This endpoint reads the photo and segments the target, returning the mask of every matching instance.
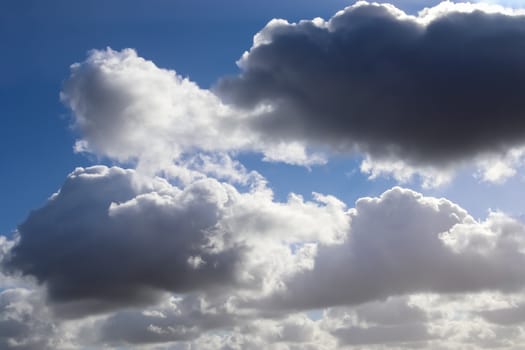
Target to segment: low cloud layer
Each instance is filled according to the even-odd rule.
[[[20,227],[15,242],[2,240],[2,258],[4,271],[32,278],[42,286],[10,290],[36,309],[25,321],[28,330],[10,319],[20,336],[43,348],[107,345],[108,347],[171,343],[175,348],[191,344],[200,348],[256,348],[280,344],[276,349],[395,345],[426,348],[447,339],[438,326],[452,315],[436,316],[436,311],[425,311],[425,305],[407,304],[412,295],[464,295],[489,291],[495,295],[519,295],[525,285],[521,267],[524,264],[525,224],[501,213],[492,213],[484,222],[475,221],[464,209],[445,199],[426,197],[411,190],[394,187],[379,197],[358,199],[354,208],[348,209],[335,198],[316,195],[316,201],[307,201],[292,194],[286,203],[275,202],[265,186],[241,194],[230,185],[205,177],[181,189],[160,178],[146,177],[134,171],[101,166],[75,170],[44,207],[33,212]],[[473,320],[480,319],[484,328],[499,327],[499,332],[515,332],[515,326],[523,321],[520,307],[492,301],[482,307],[469,304]],[[52,322],[58,334],[36,339],[23,335],[33,331],[41,334],[43,325]],[[327,308],[322,319],[311,319],[303,313],[312,309]],[[11,343],[18,333],[5,334]]]

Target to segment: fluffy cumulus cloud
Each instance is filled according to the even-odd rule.
[[[525,80],[523,65],[525,54],[520,44],[525,38],[523,11],[506,10],[497,6],[443,3],[434,8],[422,11],[416,16],[409,16],[390,5],[359,3],[344,9],[328,20],[318,19],[290,23],[285,20],[273,20],[255,36],[253,46],[238,62],[241,72],[238,76],[221,79],[214,90],[231,104],[248,109],[264,106],[268,112],[250,121],[253,128],[276,140],[303,142],[342,151],[363,152],[381,166],[368,168],[376,171],[389,169],[384,164],[394,164],[392,173],[403,179],[395,164],[401,162],[426,175],[428,167],[444,169],[467,160],[479,163],[486,155],[511,157],[512,150],[525,144],[524,105],[520,88]],[[513,171],[508,169],[500,173],[492,170],[483,178],[494,180],[503,178]]]
[[[267,307],[303,309],[349,304],[357,304],[390,296],[426,292],[451,293],[488,290],[519,291],[525,284],[525,278],[520,267],[525,261],[524,249],[525,224],[499,213],[493,213],[483,222],[477,222],[461,208],[447,200],[423,196],[410,190],[393,188],[378,198],[361,198],[349,213],[351,221],[349,233],[344,243],[320,247],[315,258],[313,269],[303,271],[293,275],[290,280],[285,281],[285,287],[263,303]]]
[[[334,242],[342,238],[347,230],[348,220],[343,204],[334,198],[317,195],[315,202],[306,202],[300,197],[292,195],[286,203],[273,203],[269,189],[241,194],[234,187],[211,179],[199,180],[181,190],[161,178],[145,179],[133,171],[114,167],[97,166],[85,169],[79,168],[70,175],[60,191],[53,195],[44,207],[34,212],[19,226],[17,243],[9,252],[4,264],[7,268],[32,276],[47,287],[49,299],[56,304],[57,311],[74,315],[91,313],[128,305],[150,303],[159,298],[162,291],[181,293],[232,286],[240,288],[271,288],[280,276],[309,266],[316,246],[304,242]],[[297,249],[292,250],[286,244],[297,244]]]
[[[146,177],[132,170],[97,166],[75,170],[44,207],[33,212],[19,228],[15,242],[3,240],[2,267],[16,278],[32,278],[40,287],[33,285],[30,289],[10,288],[4,292],[14,315],[5,318],[10,325],[18,319],[25,320],[5,336],[11,347],[22,341],[54,347],[118,346],[145,347],[154,344],[171,344],[172,348],[195,346],[202,348],[263,348],[288,349],[394,345],[424,347],[444,340],[446,332],[437,327],[456,314],[437,317],[425,304],[414,304],[410,296],[431,293],[451,295],[489,291],[501,295],[519,294],[525,283],[520,266],[524,264],[525,226],[520,221],[494,211],[484,222],[475,221],[465,210],[448,200],[423,196],[413,191],[396,187],[375,198],[361,198],[351,210],[335,198],[317,195],[312,202],[293,195],[285,202],[275,202],[267,188],[260,186],[242,194],[232,186],[210,178],[197,180],[181,189],[160,178]],[[509,344],[518,340],[522,300],[517,298],[516,304],[495,303],[469,312],[485,333],[496,327],[509,337]],[[308,316],[305,311],[327,307],[321,317]],[[60,333],[55,337],[41,335],[52,330]],[[26,303],[19,307],[10,296]],[[26,320],[18,313],[29,310]],[[466,335],[457,335],[460,344]]]
[[[60,99],[71,109],[73,126],[79,137],[74,149],[116,162],[114,166],[99,165],[75,169],[42,207],[31,212],[11,238],[0,236],[0,349],[261,349],[284,350],[315,349],[520,349],[525,347],[525,273],[525,223],[497,210],[480,221],[449,199],[426,196],[408,188],[394,187],[375,197],[363,197],[348,205],[332,195],[314,193],[308,198],[290,192],[286,200],[277,200],[264,174],[246,168],[237,156],[243,152],[258,152],[262,159],[309,166],[329,161],[331,153],[352,152],[362,157],[361,171],[373,178],[390,173],[404,183],[418,175],[426,187],[451,181],[459,165],[474,164],[480,181],[500,182],[517,174],[524,161],[525,127],[522,114],[525,107],[520,88],[525,78],[521,40],[525,39],[525,16],[518,11],[491,5],[445,3],[410,16],[391,5],[360,3],[346,8],[327,20],[317,18],[293,23],[274,19],[255,36],[253,47],[239,59],[240,75],[221,79],[212,90],[204,89],[171,70],[159,68],[130,49],[91,51],[85,61],[73,65]]]
[[[309,155],[300,142],[266,142],[262,136],[248,129],[245,120],[259,111],[241,112],[235,108],[224,105],[220,99],[208,90],[201,88],[195,83],[178,75],[175,71],[159,68],[152,62],[139,57],[133,49],[126,49],[119,52],[109,48],[105,50],[92,50],[85,61],[71,66],[71,75],[64,85],[60,98],[73,112],[73,126],[81,135],[75,146],[76,151],[86,151],[121,161],[135,161],[142,168],[150,171],[165,170],[172,167],[174,161],[179,161],[196,151],[235,152],[246,150],[262,152],[268,160],[307,165],[325,161],[318,155]]]

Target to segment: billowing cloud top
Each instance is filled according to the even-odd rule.
[[[435,8],[423,11],[416,17],[409,16],[389,5],[360,3],[345,9],[326,21],[319,18],[292,23],[282,20],[272,20],[254,39],[254,45],[238,62],[241,72],[239,76],[221,79],[214,91],[234,105],[249,109],[259,106],[267,106],[268,112],[251,122],[253,128],[271,138],[325,146],[341,151],[361,151],[378,160],[401,160],[410,165],[443,167],[462,160],[475,158],[484,154],[506,154],[509,149],[525,145],[525,105],[522,88],[525,79],[523,42],[525,38],[525,18],[522,11],[505,10],[496,6],[443,3]]]

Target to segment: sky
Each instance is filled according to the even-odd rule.
[[[1,161],[0,232],[0,349],[429,349],[523,349],[525,345],[525,121],[525,68],[525,1],[450,2],[408,0],[374,3],[337,0],[225,1],[132,0],[55,1],[10,0],[0,3],[0,151]]]

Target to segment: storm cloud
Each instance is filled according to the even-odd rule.
[[[525,144],[525,101],[523,93],[525,82],[525,17],[517,11],[505,11],[485,5],[443,3],[435,8],[421,12],[417,17],[409,16],[390,5],[367,4],[363,2],[346,8],[326,21],[320,18],[292,23],[282,20],[273,20],[255,36],[253,47],[237,62],[241,70],[240,75],[220,79],[214,92],[233,105],[248,109],[265,105],[270,111],[251,121],[253,128],[272,139],[282,141],[298,141],[345,152],[362,152],[378,160],[403,160],[407,165],[444,167],[485,154],[505,154],[509,149]]]

